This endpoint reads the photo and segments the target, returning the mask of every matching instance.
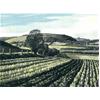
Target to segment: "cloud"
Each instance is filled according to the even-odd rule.
[[[1,27],[9,26],[16,25],[25,25],[35,22],[44,22],[53,21],[57,19],[50,19],[46,16],[41,15],[27,14],[2,14],[1,16],[1,20],[2,22]]]
[[[55,14],[51,13],[52,14],[34,14],[28,13],[30,14],[2,14],[0,15],[1,17],[2,24],[0,26],[3,27],[15,25],[25,25],[30,24],[34,22],[38,22],[36,23],[41,22],[50,22],[54,21],[59,20],[64,17],[66,17],[70,18],[70,17],[75,15],[73,14],[58,14],[60,13]]]
[[[6,33],[14,35],[20,35],[26,33],[28,34],[30,30],[34,29],[38,29],[42,30],[42,32],[64,34],[70,35],[76,37],[80,37],[93,38],[97,38],[97,29],[98,31],[97,26],[98,28],[97,23],[97,17],[96,15],[88,14],[87,15],[83,14],[16,14],[10,15],[10,14],[6,16],[4,13],[4,19],[2,20],[2,24],[4,24],[2,28],[1,26],[1,30],[7,30],[2,32],[5,33]]]

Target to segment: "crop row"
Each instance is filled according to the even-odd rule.
[[[57,80],[51,84],[50,85],[51,88],[52,86],[55,87],[53,86],[59,87],[57,86],[62,87],[69,87],[70,85],[77,73],[80,69],[83,63],[83,61],[81,60],[74,60],[74,63],[69,63],[71,64],[65,66],[68,66],[65,74]],[[69,66],[69,70],[68,68]]]
[[[11,65],[11,64],[16,64],[17,63],[31,62],[31,61],[44,60],[44,59],[50,59],[50,58],[45,57],[45,58],[41,58],[42,57],[16,58],[16,59],[7,59],[7,60],[0,60],[0,66],[2,66],[2,65]],[[52,59],[52,58],[51,59]]]
[[[72,59],[59,58],[54,57],[56,58],[40,59],[35,60],[28,62],[26,59],[26,63],[22,61],[22,62],[14,64],[9,65],[7,66],[6,64],[6,67],[2,66],[0,72],[0,86],[37,86],[42,87],[40,86],[58,87],[58,86],[61,87],[71,86],[78,87],[94,87],[98,86],[99,76],[99,62],[96,60],[88,60]],[[4,68],[6,69],[3,69]]]
[[[77,71],[75,71],[80,69],[80,67],[78,67],[81,63],[82,65],[82,60],[71,60],[70,62],[64,63],[57,66],[48,71],[42,73],[38,75],[30,77],[28,80],[24,80],[20,86],[52,86],[53,82],[55,84],[56,81],[56,84],[55,86],[60,86],[57,82],[62,77],[66,75],[66,76],[70,76],[72,73],[72,77],[77,73]],[[66,86],[70,86],[69,85],[73,79],[74,78],[71,78],[71,81],[70,79],[66,85]],[[63,82],[62,80],[61,84]]]
[[[18,63],[14,63],[10,64],[6,65],[8,64],[0,66],[0,72],[5,71],[13,70],[14,69],[18,69],[23,67],[24,68],[29,66],[38,64],[46,62],[51,61],[58,59],[59,58],[53,58],[51,59],[40,59],[34,60],[34,59],[29,61],[29,60],[25,62],[26,61],[22,61]]]
[[[79,87],[94,87],[98,86],[99,75],[98,62],[99,61],[91,60],[83,60],[83,64],[80,70],[74,79],[74,80],[70,86]]]
[[[54,59],[50,61],[47,60],[47,62],[34,64],[30,65],[27,67],[21,67],[17,69],[10,70],[8,71],[0,72],[0,84],[1,86],[9,82],[11,82],[15,80],[19,81],[21,79],[30,77],[37,73],[41,73],[42,72],[50,69],[56,66],[67,62],[71,60],[67,60],[63,58],[56,58],[58,59]]]

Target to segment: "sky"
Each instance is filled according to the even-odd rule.
[[[27,13],[21,14],[12,14],[2,13],[4,14],[0,14],[1,23],[0,26],[0,36],[17,36],[25,34],[28,34],[31,30],[35,29],[39,29],[42,31],[40,32],[51,33],[60,34],[64,34],[75,37],[79,37],[92,39],[96,39],[98,35],[97,32],[97,15],[95,14],[80,14],[64,13],[52,13],[46,14],[48,13],[40,14],[31,13],[25,14]]]
[[[36,29],[40,29],[41,31],[42,32],[60,34],[64,34],[69,35],[75,37],[80,37],[85,38],[94,39],[98,38],[98,31],[99,27],[98,22],[98,13],[100,12],[99,9],[100,8],[98,0],[24,0],[24,3],[23,0],[0,0],[0,37],[5,36],[17,36],[25,34],[28,34],[31,30]]]

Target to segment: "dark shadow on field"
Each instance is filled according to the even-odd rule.
[[[0,54],[0,60],[11,59],[22,58],[35,57],[44,57],[40,55],[35,55],[32,53],[24,53],[26,54],[19,53],[13,54],[15,53],[11,54],[5,54],[7,53],[3,54]]]
[[[48,87],[52,85],[50,84],[54,84],[51,86],[55,87],[59,87],[60,85],[58,84],[63,83],[63,87],[69,87],[77,73],[80,69],[83,63],[83,61],[81,60],[77,60],[73,59],[69,62],[65,63],[61,65],[59,65],[53,68],[48,71],[46,71],[36,74],[33,73],[33,76],[19,79],[17,80],[10,81],[2,84],[0,86],[5,87],[21,87],[19,86],[24,87],[33,87],[31,86],[38,87]],[[60,80],[61,77],[64,77],[62,76],[66,76],[66,82],[61,81],[60,83],[56,81],[59,80]],[[53,83],[56,82],[56,85]]]

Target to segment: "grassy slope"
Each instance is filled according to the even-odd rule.
[[[8,48],[15,49],[19,49],[19,50],[21,49],[17,47],[12,45],[9,43],[2,41],[0,41],[0,48]]]
[[[25,41],[26,37],[27,36],[20,36],[18,37],[14,37],[13,39],[13,37],[9,39],[8,39],[5,41],[9,43],[16,42],[21,42]]]
[[[72,45],[51,45],[48,47],[53,48],[55,48],[59,50],[63,48],[85,48],[83,47]]]
[[[95,60],[99,60],[99,55],[86,54],[73,53],[66,53],[67,56],[73,59],[82,59]]]
[[[67,43],[65,42],[70,42],[74,41],[75,43],[76,39],[70,36],[66,35],[54,34],[46,33],[42,33],[44,38],[46,42],[57,41],[57,42],[61,42],[65,43],[63,42]],[[9,39],[8,39],[5,41],[9,43],[18,42],[24,42],[26,39],[27,35],[22,35],[24,36],[13,37]]]

